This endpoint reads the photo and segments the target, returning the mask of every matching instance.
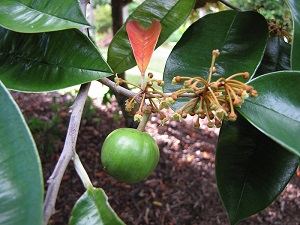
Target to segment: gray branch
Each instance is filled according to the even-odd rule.
[[[90,86],[90,83],[81,85],[78,95],[74,103],[71,107],[71,115],[67,134],[63,150],[52,174],[48,180],[49,184],[44,203],[44,218],[43,225],[47,225],[48,222],[54,211],[56,199],[63,175],[70,161],[74,155],[81,118],[83,109],[85,104]]]

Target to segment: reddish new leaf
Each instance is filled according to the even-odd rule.
[[[145,29],[138,21],[130,21],[126,24],[126,28],[127,32],[133,51],[137,64],[142,75],[143,74],[144,74],[146,70],[154,50],[159,36],[162,28],[160,23],[156,20],[153,20],[151,26]]]

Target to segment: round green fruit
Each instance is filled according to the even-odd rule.
[[[103,144],[101,152],[101,160],[105,171],[110,175],[119,181],[130,184],[139,182],[148,177],[155,168],[158,162],[159,158],[159,149],[157,144],[153,138],[146,132],[142,132],[138,130],[130,128],[119,128],[108,135]]]

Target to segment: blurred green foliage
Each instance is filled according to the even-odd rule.
[[[61,119],[59,115],[60,111],[60,105],[56,102],[56,97],[52,97],[52,104],[50,108],[53,113],[54,113],[52,117],[50,118],[42,118],[35,116],[31,116],[27,121],[28,126],[33,136],[35,141],[36,141],[37,147],[40,153],[46,155],[44,156],[49,156],[53,154],[57,145],[64,135],[64,133],[61,128],[61,123],[62,123]]]
[[[111,7],[109,3],[101,5],[96,5],[94,11],[94,21],[97,33],[100,34],[106,34],[111,32],[112,28],[112,24]]]
[[[104,5],[112,3],[111,2],[111,0],[93,0],[93,3],[94,7],[98,5]]]
[[[238,0],[230,0],[231,3],[236,6],[242,9],[247,10],[252,10],[258,7],[258,12],[263,15],[266,19],[273,19],[277,20],[279,24],[283,24],[287,23],[291,26],[291,14],[288,6],[285,1],[286,0],[271,0],[273,1],[265,0],[242,0],[244,1]]]

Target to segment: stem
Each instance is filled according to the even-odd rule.
[[[84,105],[87,98],[88,92],[90,87],[90,83],[85,84],[81,85],[79,92],[76,99],[74,103],[71,107],[71,114],[70,121],[65,142],[63,150],[52,174],[48,180],[49,184],[44,203],[44,218],[43,225],[47,225],[48,221],[52,215],[55,207],[55,203],[62,178],[67,166],[75,153],[75,147],[77,139],[80,122]]]
[[[132,98],[138,93],[136,93],[116,84],[116,83],[107,78],[101,78],[103,79],[99,79],[98,81],[103,84],[109,87],[117,93],[120,94],[122,94],[130,98]]]
[[[84,187],[87,189],[88,187],[92,187],[93,186],[88,175],[81,162],[79,157],[75,151],[73,159],[75,169],[80,178],[83,183]]]
[[[235,6],[231,3],[225,0],[219,0],[219,1],[228,7],[235,10],[240,11],[241,11],[241,9]]]
[[[145,73],[143,73],[145,72],[141,73],[141,89],[144,90],[146,86],[145,77]]]
[[[213,70],[215,62],[217,56],[214,52],[216,51],[214,50],[212,54],[212,59],[210,68],[210,72],[207,80],[208,85],[211,81],[212,75],[213,74]],[[219,51],[218,52],[220,55]]]
[[[141,131],[142,132],[146,131],[145,130],[146,125],[149,119],[151,113],[143,113],[143,118],[141,122],[139,124],[137,128],[137,130]]]
[[[133,91],[127,89],[121,86],[117,85],[116,84],[116,83],[112,81],[107,78],[102,78],[97,81],[107,86],[116,92],[116,93],[125,95],[126,96],[130,98],[132,98],[137,95],[137,93]],[[188,97],[192,98],[196,96],[195,95],[194,93],[184,93],[177,97]],[[171,93],[164,93],[164,95],[169,97],[173,94]],[[163,95],[158,94],[159,97],[163,97]],[[146,96],[147,99],[150,96]]]
[[[219,105],[219,107],[222,105],[220,105],[218,100],[216,96],[215,95],[215,94],[211,88],[209,86],[208,88],[214,100],[218,107]]]

